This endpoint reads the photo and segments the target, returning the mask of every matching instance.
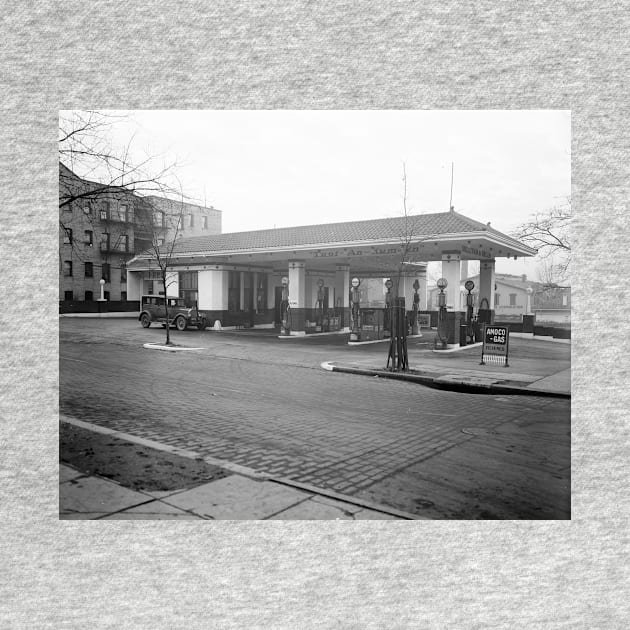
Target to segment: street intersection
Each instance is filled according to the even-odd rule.
[[[342,336],[313,339],[279,340],[271,334],[190,331],[176,334],[175,343],[201,348],[193,352],[162,352],[142,348],[144,343],[161,341],[165,334],[161,328],[144,330],[134,320],[60,320],[60,411],[65,415],[87,422],[269,475],[353,497],[363,497],[394,508],[438,518],[570,518],[570,401],[542,396],[475,394],[439,390],[412,383],[322,370],[322,362],[387,361],[386,344],[349,348]],[[434,354],[427,339],[410,339],[410,361],[431,361]],[[523,433],[488,453],[488,440],[502,441],[506,434],[536,422],[537,430]],[[545,343],[525,340],[514,346],[514,370],[519,370],[518,352],[539,354],[531,345]],[[450,471],[459,480],[458,457],[472,472],[454,486],[446,481]],[[559,349],[552,359],[560,369],[567,350]],[[509,487],[501,488],[495,482],[497,476],[511,479]],[[441,480],[431,478],[430,471],[440,469]],[[470,482],[485,486],[467,488]],[[459,453],[448,466],[444,462]]]

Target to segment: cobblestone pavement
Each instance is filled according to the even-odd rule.
[[[542,414],[549,418],[567,416],[569,402],[550,398],[464,394],[425,388],[414,384],[321,371],[318,363],[346,351],[344,339],[281,341],[264,335],[245,337],[196,332],[174,336],[176,342],[204,348],[196,352],[170,353],[142,349],[142,342],[163,340],[163,329],[141,329],[135,321],[88,320],[60,320],[60,411],[73,417],[252,468],[256,470],[348,494],[356,493],[408,466],[421,462],[475,437],[473,429],[490,429],[508,422]]]

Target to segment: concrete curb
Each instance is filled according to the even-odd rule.
[[[143,344],[143,348],[157,350],[172,352],[185,351],[191,351],[204,350],[205,348],[195,347],[167,346],[162,344],[150,343]]]
[[[406,512],[374,503],[369,501],[338,493],[334,491],[320,488],[307,483],[298,482],[290,479],[275,477],[270,477],[269,481],[294,488],[299,489],[342,502],[358,506],[367,509],[398,517],[407,520],[433,520]]]
[[[450,382],[441,381],[439,377],[426,376],[410,373],[391,372],[386,370],[363,368],[356,368],[345,366],[337,366],[329,362],[321,363],[322,368],[329,371],[406,381],[427,386],[436,389],[465,393],[515,395],[522,395],[541,396],[561,398],[571,398],[571,394],[559,391],[538,389],[531,387],[523,387],[490,383],[486,384],[448,381]]]

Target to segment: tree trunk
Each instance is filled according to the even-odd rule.
[[[408,362],[407,339],[407,324],[405,304],[405,297],[396,297],[393,301],[390,314],[391,330],[391,335],[389,343],[389,350],[387,364],[387,369],[394,371],[408,371],[409,367]]]
[[[169,314],[168,303],[167,288],[166,275],[163,271],[162,276],[162,281],[164,293],[165,300],[164,305],[165,303],[166,327],[166,345],[170,345],[170,333]]]

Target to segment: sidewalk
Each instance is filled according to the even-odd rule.
[[[208,458],[203,459],[212,466],[223,466],[221,478],[191,487],[183,487],[167,490],[133,489],[97,474],[87,474],[68,464],[60,463],[59,496],[59,511],[61,520],[268,520],[418,520],[416,516],[296,482],[261,474],[237,465]],[[151,457],[169,464],[178,458],[200,461],[195,453],[186,451],[62,416],[62,421],[92,432],[125,441],[130,448],[127,457],[136,457],[134,446],[150,452]]]
[[[510,338],[508,367],[487,363],[481,366],[481,343],[470,345],[447,351],[437,351],[433,349],[434,331],[423,331],[422,337],[408,337],[409,371],[404,373],[387,371],[386,367],[387,361],[387,341],[357,347],[356,358],[322,362],[322,367],[327,370],[404,380],[442,389],[472,393],[510,394],[552,396],[570,398],[571,391],[570,343],[560,343],[549,340],[523,337]]]

